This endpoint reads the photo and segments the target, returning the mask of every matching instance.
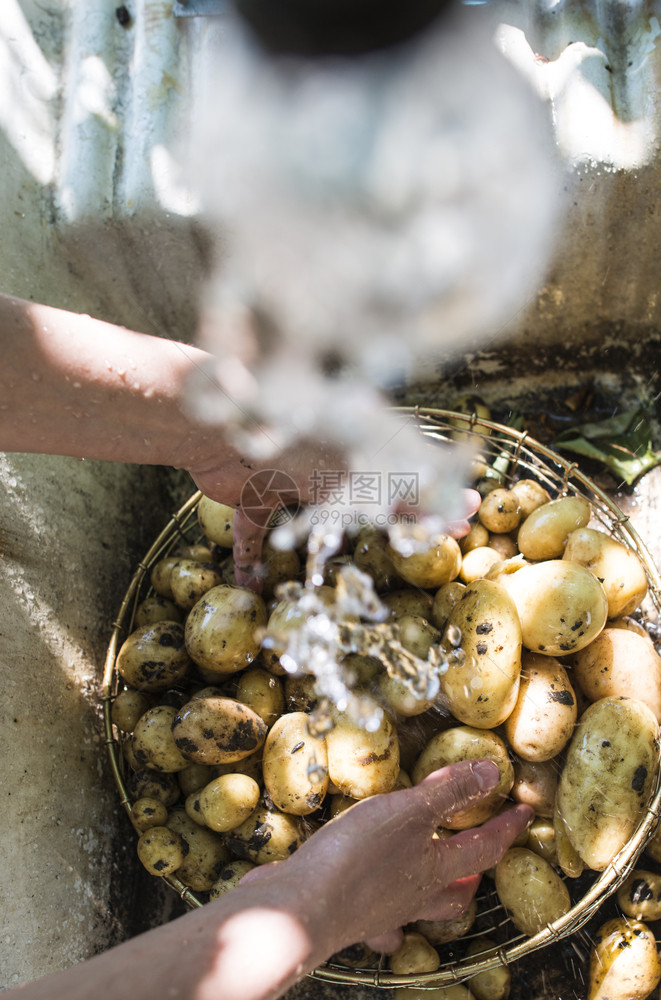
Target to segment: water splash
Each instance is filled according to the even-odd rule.
[[[264,630],[262,639],[265,646],[280,653],[280,663],[289,674],[313,674],[320,702],[312,714],[309,725],[310,735],[323,736],[332,728],[332,705],[368,731],[375,731],[381,723],[384,707],[372,693],[361,689],[351,671],[346,668],[345,660],[353,654],[377,659],[390,677],[401,682],[414,697],[424,702],[439,699],[441,678],[458,651],[453,649],[449,652],[440,644],[431,646],[427,658],[422,659],[411,652],[400,642],[398,622],[386,622],[387,611],[375,593],[372,579],[352,564],[340,568],[333,601],[329,603],[326,594],[322,597],[309,580],[305,583],[289,582],[278,587],[278,597],[300,611],[296,627],[283,632]]]

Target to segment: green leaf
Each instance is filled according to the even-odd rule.
[[[638,405],[603,421],[584,424],[564,431],[557,435],[554,444],[558,449],[570,451],[602,462],[620,478],[630,485],[661,462],[661,452],[657,452],[652,446],[652,431],[648,415],[643,405]]]

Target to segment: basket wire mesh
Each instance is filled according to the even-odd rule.
[[[490,918],[490,929],[479,933],[507,939],[494,950],[456,958],[456,948],[478,936],[470,933],[448,948],[449,956],[435,973],[395,974],[385,968],[383,955],[376,968],[351,968],[332,960],[309,974],[330,983],[380,987],[413,986],[424,989],[452,985],[502,965],[509,965],[534,952],[578,932],[597,912],[607,898],[615,892],[635,867],[635,862],[658,825],[661,814],[661,774],[657,773],[655,789],[642,820],[626,845],[601,873],[595,873],[592,881],[568,912],[529,938],[516,929],[491,889],[480,896],[480,919]],[[594,520],[639,555],[648,579],[647,605],[653,615],[661,612],[661,579],[648,550],[627,516],[614,501],[574,464],[531,437],[528,433],[480,417],[442,409],[400,407],[396,410],[416,423],[422,435],[444,443],[462,434],[473,442],[493,475],[506,487],[519,478],[534,478],[554,497],[579,494],[590,501]],[[112,701],[122,686],[116,667],[117,652],[132,628],[136,608],[149,591],[149,573],[154,564],[178,545],[198,541],[201,534],[197,522],[197,506],[202,493],[194,493],[165,526],[136,568],[113,625],[105,661],[102,695],[105,736],[111,767],[122,805],[132,821],[132,806],[126,783],[126,768],[111,717]],[[190,908],[204,906],[204,900],[174,876],[164,876],[164,880]],[[583,889],[586,877],[580,880]]]

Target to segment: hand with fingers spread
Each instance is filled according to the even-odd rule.
[[[431,773],[420,785],[360,801],[316,832],[290,858],[251,871],[236,888],[202,907],[75,967],[20,989],[20,1000],[86,1000],[93,995],[108,1000],[124,1000],[127,981],[141,1000],[219,1000],[275,1000],[304,975],[341,949],[362,940],[383,950],[395,951],[401,938],[400,926],[417,919],[445,919],[455,916],[469,904],[483,870],[494,866],[534,815],[528,806],[515,806],[476,829],[465,830],[446,840],[434,838],[434,830],[448,817],[487,796],[498,783],[498,768],[489,760],[461,762]]]
[[[475,829],[465,830],[448,839],[435,838],[434,831],[445,819],[486,797],[499,783],[498,767],[490,760],[479,760],[450,765],[429,775],[418,786],[363,800],[323,827],[288,860],[251,871],[242,882],[282,877],[288,868],[290,877],[301,885],[318,877],[318,866],[333,873],[333,884],[329,888],[328,921],[338,921],[334,930],[347,946],[362,940],[378,951],[395,951],[402,939],[401,926],[418,919],[441,920],[457,918],[469,905],[480,881],[480,874],[497,863],[511,843],[533,818],[533,810],[521,805],[508,810]]]

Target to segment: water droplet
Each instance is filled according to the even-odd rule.
[[[447,628],[446,635],[448,641],[454,648],[459,647],[462,639],[462,634],[460,629],[455,625],[451,623]]]

